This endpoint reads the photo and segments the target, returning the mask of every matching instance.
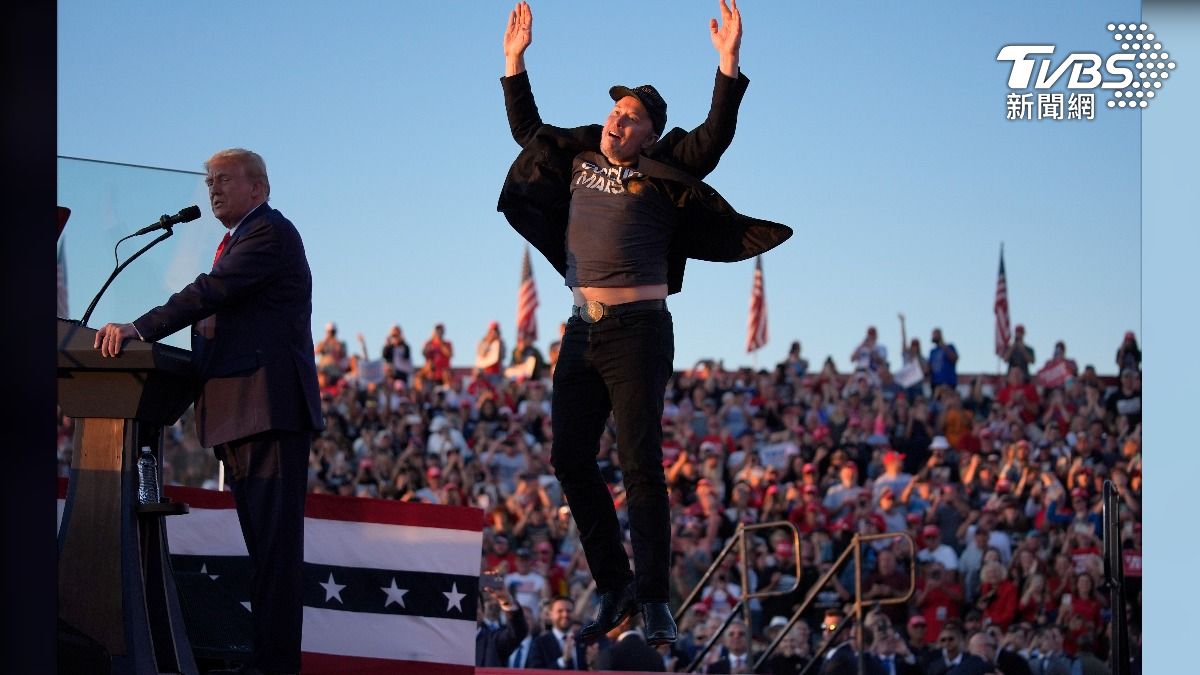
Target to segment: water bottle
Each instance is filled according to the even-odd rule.
[[[149,446],[143,446],[137,462],[138,482],[138,499],[141,504],[156,504],[160,502],[160,497],[157,472],[157,463]]]

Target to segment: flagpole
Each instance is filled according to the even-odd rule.
[[[1004,314],[1009,325],[1013,325],[1006,318],[1011,316],[1008,307],[1008,284],[1007,275],[1004,271],[1004,241],[1000,242],[1000,273],[1001,279],[1004,279]],[[996,377],[1003,377],[1003,369],[1004,359],[999,352],[996,355]],[[1006,327],[1006,336],[1008,330]]]

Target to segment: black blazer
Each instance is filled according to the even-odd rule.
[[[558,658],[563,655],[560,645],[552,630],[545,630],[533,640],[530,646],[530,653],[526,663],[526,668],[533,669],[560,669],[557,662]],[[585,647],[577,641],[575,647],[573,661],[568,664],[567,670],[586,670],[586,655],[584,651]]]
[[[820,675],[858,675],[858,663],[857,654],[849,643],[843,643],[830,652],[819,668]],[[886,672],[882,664],[873,654],[867,653],[864,657],[865,674],[870,675],[885,675]]]
[[[929,675],[985,675],[995,670],[992,666],[982,659],[969,653],[964,653],[961,660],[956,666],[950,667],[947,663],[940,649],[925,666],[925,672]]]
[[[666,668],[662,657],[656,649],[648,645],[640,635],[630,633],[611,646],[600,651],[597,657],[597,670],[604,671],[666,672]]]
[[[192,357],[202,385],[195,404],[197,433],[202,446],[210,447],[269,430],[318,431],[324,428],[315,368],[311,321],[312,280],[302,241],[294,225],[265,202],[248,214],[234,233],[211,272],[202,274],[166,302],[133,322],[142,338],[154,342],[192,324]]]
[[[713,170],[733,138],[740,101],[750,80],[743,75],[730,79],[718,71],[710,110],[705,122],[690,132],[677,127],[664,134],[639,160],[638,169],[650,178],[665,182],[680,214],[679,225],[673,236],[668,255],[668,293],[680,292],[687,258],[719,262],[733,262],[747,259],[777,246],[792,235],[791,227],[742,215],[701,179]],[[513,228],[544,255],[560,274],[566,275],[565,243],[570,201],[570,181],[573,158],[583,150],[599,151],[602,125],[591,125],[569,129],[543,124],[533,97],[527,72],[501,78],[511,134],[523,149],[509,169],[497,206]]]
[[[475,666],[507,667],[509,657],[528,633],[528,627],[523,610],[518,606],[512,611],[507,612],[507,623],[494,629],[482,624],[477,629],[475,650]]]

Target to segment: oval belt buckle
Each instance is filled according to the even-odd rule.
[[[595,323],[604,317],[605,309],[604,304],[599,301],[594,300],[590,300],[586,303],[582,316],[587,323]]]

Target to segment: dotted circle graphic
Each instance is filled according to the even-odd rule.
[[[1148,23],[1129,23],[1108,23],[1106,29],[1112,34],[1114,41],[1120,43],[1120,50],[1133,58],[1132,66],[1137,75],[1121,88],[1112,92],[1112,99],[1106,102],[1108,108],[1147,108],[1149,99],[1155,98],[1154,89],[1161,89],[1164,80],[1168,79],[1169,73],[1178,66],[1163,49],[1163,43],[1157,40]]]

